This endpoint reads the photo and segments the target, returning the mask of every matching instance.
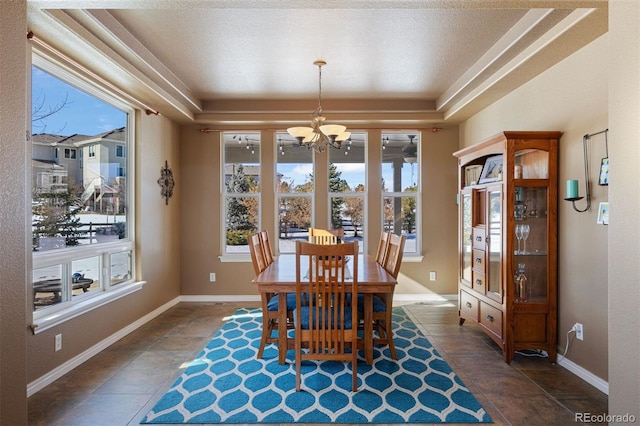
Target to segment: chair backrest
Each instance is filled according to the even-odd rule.
[[[353,338],[357,345],[357,307],[351,308],[351,301],[357,301],[358,245],[357,241],[343,244],[323,245],[297,241],[296,248],[296,338],[300,335],[297,326],[309,331],[304,338],[309,344],[309,352],[323,358],[334,354],[345,354],[345,344]],[[353,336],[347,336],[343,330],[353,330]],[[309,313],[305,319],[305,312]]]
[[[389,242],[389,237],[391,233],[387,231],[383,231],[381,234],[377,251],[376,256],[376,262],[381,265],[384,266],[387,258]]]
[[[337,244],[341,241],[343,241],[342,234],[339,230],[328,230],[316,228],[309,228],[309,242],[315,244],[327,245],[328,244]]]
[[[255,234],[248,237],[249,243],[249,249],[254,269],[256,275],[260,274],[268,265],[264,257],[264,250],[262,246],[262,239],[260,234]]]
[[[395,278],[397,278],[401,264],[403,255],[404,247],[406,236],[404,235],[399,236],[395,234],[391,233],[389,237],[388,249],[387,254],[387,258],[384,265],[385,269]]]
[[[261,239],[264,257],[266,264],[269,265],[273,262],[273,257],[269,238],[268,233],[265,229],[259,233]]]

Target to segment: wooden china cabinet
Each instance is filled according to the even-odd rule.
[[[551,362],[555,362],[557,354],[557,261],[558,141],[562,132],[550,131],[506,131],[455,153],[459,166],[459,314],[461,327],[467,320],[477,325],[502,348],[505,362],[510,363],[517,350],[545,350]]]

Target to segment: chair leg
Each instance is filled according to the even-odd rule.
[[[268,314],[268,300],[272,295],[268,293],[261,293],[262,317],[262,330],[261,339],[259,347],[257,354],[257,358],[261,359],[263,356],[264,349],[268,339],[271,337],[273,323]]]
[[[301,354],[298,347],[296,347],[295,367],[296,369],[296,392],[300,391],[301,387]]]
[[[357,392],[357,348],[352,348],[352,390],[353,392]]]
[[[395,348],[395,346],[393,338],[392,326],[392,322],[390,318],[385,319],[385,335],[389,348],[392,359],[397,360],[397,356]]]

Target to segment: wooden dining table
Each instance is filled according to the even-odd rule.
[[[296,293],[296,259],[295,254],[284,254],[274,258],[273,262],[254,279],[253,283],[257,286],[258,292],[277,293],[278,297],[278,356],[280,364],[285,364],[286,354],[289,347],[289,340],[287,336],[287,312],[286,293]],[[358,258],[358,272],[357,276],[358,292],[364,295],[364,331],[363,342],[365,357],[367,364],[372,364],[373,360],[373,294],[392,294],[398,281],[378,263],[373,256],[360,254]],[[301,262],[307,265],[307,260]]]

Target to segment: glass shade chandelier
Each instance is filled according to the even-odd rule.
[[[317,152],[324,152],[327,146],[340,149],[343,141],[349,138],[352,132],[346,132],[346,126],[335,124],[324,124],[326,118],[323,113],[321,97],[322,93],[322,86],[321,82],[322,74],[321,68],[327,63],[323,60],[316,60],[313,65],[318,66],[319,76],[318,106],[313,112],[310,127],[292,127],[287,129],[287,132],[298,141],[301,146],[305,146],[310,149],[314,149]]]

